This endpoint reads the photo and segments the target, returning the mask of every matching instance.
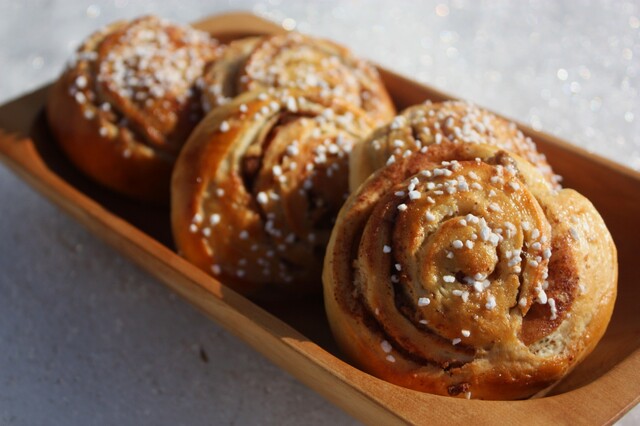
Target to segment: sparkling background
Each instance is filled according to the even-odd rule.
[[[0,227],[0,424],[257,424],[349,424],[353,420],[198,313],[42,199],[0,165]],[[467,1],[433,2],[325,1],[310,3],[273,0],[266,2],[242,1],[225,2],[120,0],[99,2],[48,0],[0,0],[0,103],[16,97],[55,78],[73,49],[93,30],[116,19],[154,13],[184,23],[225,10],[247,10],[291,28],[343,42],[359,54],[399,72],[559,136],[640,171],[640,3],[617,1]],[[639,424],[640,408],[634,409],[620,424]],[[201,348],[207,353],[208,362],[201,361]]]

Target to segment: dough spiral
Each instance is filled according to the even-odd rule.
[[[373,127],[365,112],[349,105],[335,103],[329,104],[291,92],[248,92],[217,108],[197,128],[186,145],[177,163],[172,185],[172,225],[178,249],[189,260],[220,279],[230,287],[258,299],[275,299],[319,292],[323,256],[335,218],[348,194],[348,153]]]
[[[528,397],[556,382],[591,351],[604,332],[611,315],[616,292],[617,267],[615,247],[606,226],[590,202],[573,190],[554,191],[546,178],[525,160],[484,144],[442,144],[427,155],[416,153],[379,170],[351,195],[339,215],[327,250],[323,276],[327,314],[338,344],[358,366],[379,377],[410,388],[445,395],[458,395],[486,399],[514,399]]]

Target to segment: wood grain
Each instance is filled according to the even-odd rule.
[[[210,317],[284,369],[346,411],[367,423],[376,424],[416,423],[445,424],[457,423],[491,424],[508,422],[534,424],[611,424],[640,400],[640,312],[635,302],[640,296],[635,270],[640,229],[640,174],[573,146],[559,139],[521,126],[522,130],[534,139],[557,172],[565,176],[565,185],[576,189],[591,199],[608,224],[618,248],[620,268],[619,294],[612,321],[605,336],[593,353],[546,397],[520,401],[471,401],[418,393],[379,380],[352,367],[340,359],[330,335],[321,303],[317,301],[302,302],[294,307],[276,305],[259,307],[185,261],[174,252],[168,226],[168,213],[160,207],[142,207],[94,184],[76,171],[60,152],[45,125],[42,111],[47,91],[45,87],[0,107],[0,160],[33,187],[97,235],[134,261]],[[245,35],[284,32],[281,27],[249,14],[238,13],[210,17],[195,25],[226,41]],[[399,108],[428,99],[437,101],[454,97],[382,69],[382,76]]]

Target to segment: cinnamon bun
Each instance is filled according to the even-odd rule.
[[[322,259],[335,217],[348,194],[348,155],[354,144],[358,143],[373,127],[365,112],[348,104],[336,103],[326,104],[323,99],[311,99],[295,93],[296,92],[248,92],[213,110],[196,129],[185,146],[177,162],[172,183],[172,223],[175,242],[180,253],[197,266],[217,277],[228,286],[255,299],[281,299],[321,292]]]
[[[526,159],[537,167],[555,188],[559,188],[559,176],[554,174],[544,155],[538,152],[535,143],[518,129],[514,123],[508,121],[470,103],[459,101],[450,101],[435,103],[428,102],[410,107],[384,126],[377,129],[353,152],[350,182],[351,189],[355,190],[368,176],[387,163],[415,152],[427,153],[431,146],[452,143],[485,143],[512,152]]]
[[[337,98],[364,110],[376,124],[381,124],[391,119],[395,114],[395,108],[375,68],[363,60],[356,57],[346,48],[332,42],[296,33],[242,39],[232,42],[221,58],[212,65],[202,81],[205,89],[204,103],[208,110],[229,101],[242,92],[272,88],[287,88],[310,93],[325,99]]]
[[[383,379],[406,387],[436,394],[485,399],[518,399],[532,396],[557,382],[589,353],[603,335],[610,318],[616,295],[617,265],[615,245],[601,217],[590,202],[572,189],[553,190],[546,176],[528,162],[515,155],[484,144],[440,144],[428,155],[419,153],[400,159],[374,173],[346,202],[339,215],[326,253],[323,277],[327,315],[338,344],[357,366]]]
[[[168,199],[170,176],[177,154],[191,131],[203,115],[199,93],[196,83],[204,71],[205,66],[221,54],[219,44],[207,34],[188,27],[174,25],[152,15],[127,22],[117,22],[90,36],[77,51],[66,70],[51,90],[47,105],[47,118],[55,137],[70,160],[83,172],[100,183],[116,191],[137,199],[158,201]]]

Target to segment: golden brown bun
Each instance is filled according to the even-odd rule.
[[[416,390],[445,395],[486,399],[524,399],[557,382],[592,350],[607,328],[616,296],[617,266],[615,245],[602,219],[589,201],[571,189],[553,190],[547,179],[526,160],[484,144],[443,144],[431,147],[429,156],[417,153],[385,167],[373,174],[346,202],[337,219],[326,254],[323,275],[326,308],[330,324],[339,345],[358,367],[390,382]]]
[[[60,145],[72,162],[87,175],[109,188],[137,199],[161,201],[168,199],[171,170],[178,153],[191,130],[203,115],[199,93],[194,84],[203,73],[205,65],[219,55],[218,43],[202,32],[168,23],[151,15],[128,22],[115,23],[90,36],[79,49],[66,70],[52,88],[48,98],[47,115],[50,126]]]
[[[241,93],[272,88],[286,88],[315,93],[326,101],[335,98],[363,109],[378,125],[389,121],[395,114],[395,108],[375,68],[364,60],[354,57],[348,49],[332,42],[295,33],[242,39],[232,42],[220,59],[207,72],[204,79],[205,94],[204,99],[205,109],[210,109],[225,103]]]
[[[351,106],[340,104],[327,105],[317,100],[306,99],[295,94],[249,92],[213,110],[193,132],[177,161],[172,182],[172,222],[174,238],[180,253],[194,264],[219,278],[231,288],[258,299],[271,300],[320,292],[322,261],[333,222],[348,193],[348,153],[373,127],[365,112]]]
[[[445,143],[485,143],[514,153],[528,160],[538,168],[555,188],[559,188],[559,177],[553,173],[543,154],[539,153],[531,139],[523,135],[514,124],[472,104],[460,101],[450,101],[435,103],[428,102],[409,107],[385,126],[379,128],[369,136],[365,142],[357,147],[352,156],[350,184],[352,192],[374,172],[389,162],[418,151],[428,152],[430,146]]]

